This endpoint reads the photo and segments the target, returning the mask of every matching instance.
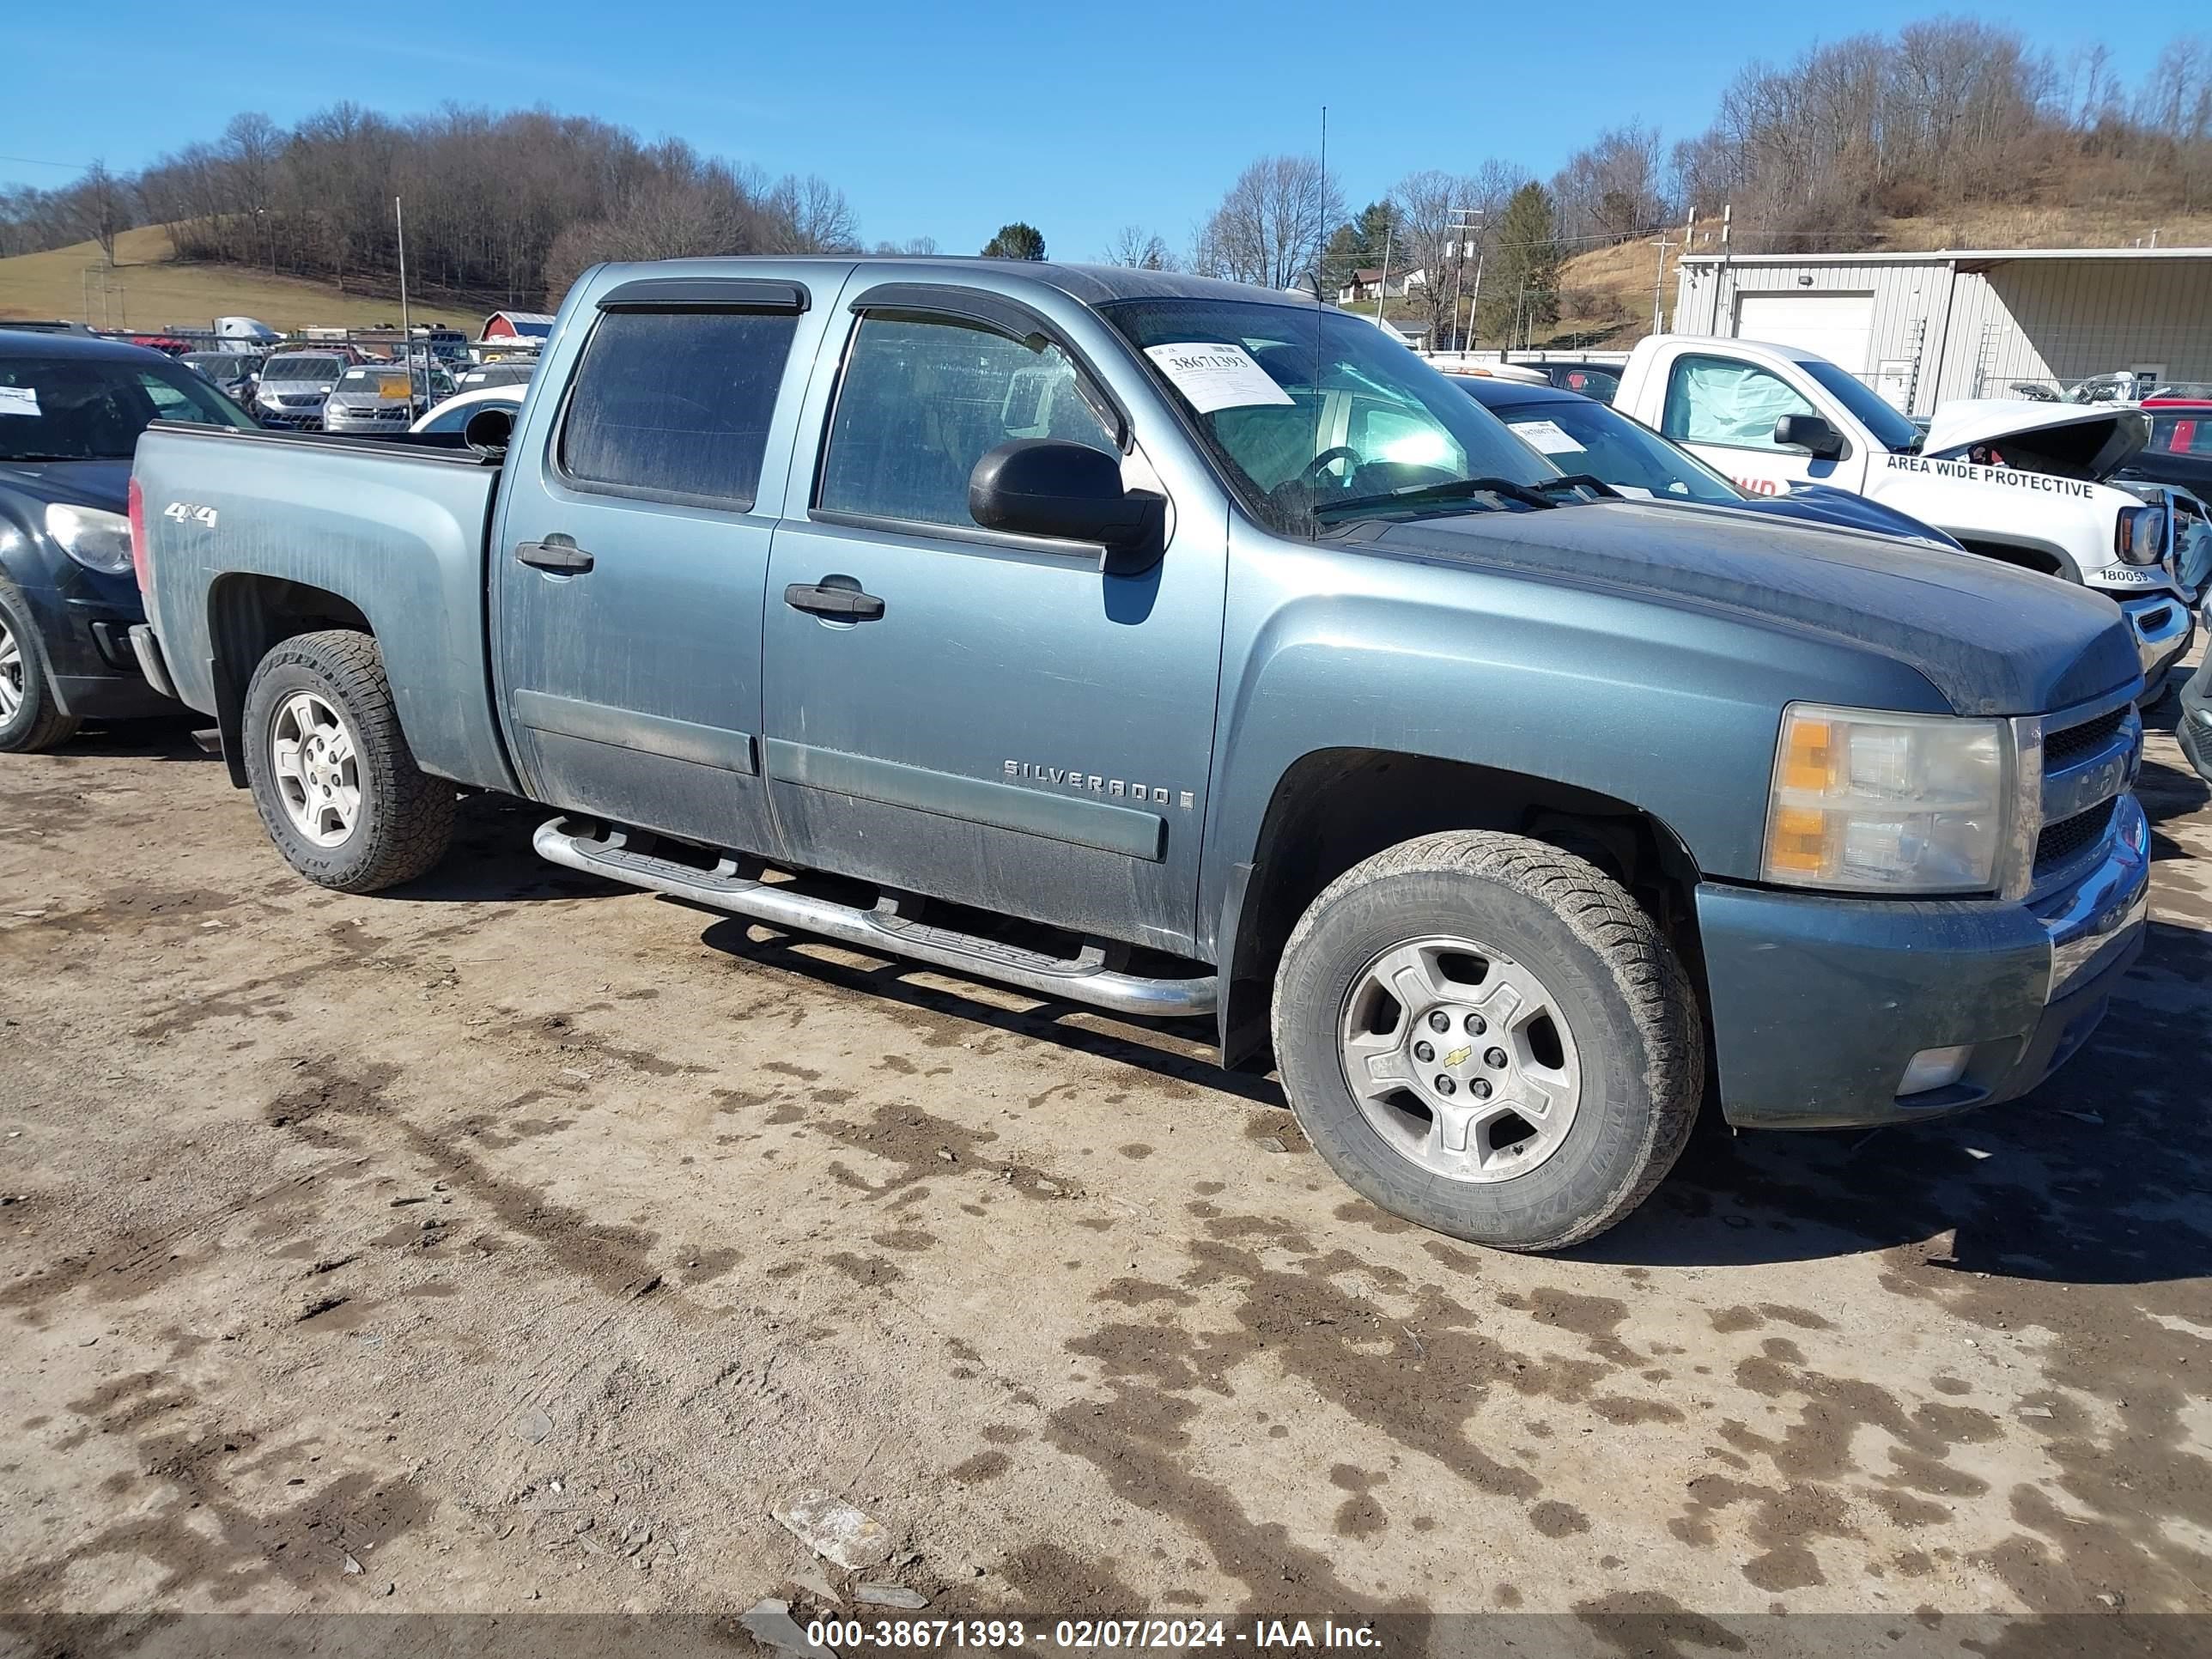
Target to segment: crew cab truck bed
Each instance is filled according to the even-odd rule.
[[[188,702],[214,713],[276,843],[311,878],[358,891],[403,882],[435,861],[457,785],[518,792],[550,809],[534,844],[556,861],[770,922],[1128,1013],[1210,1017],[1227,1064],[1276,1066],[1304,1131],[1339,1174],[1380,1205],[1456,1236],[1514,1249],[1556,1249],[1610,1225],[1664,1176],[1708,1088],[1733,1123],[1807,1127],[1897,1121],[2006,1098],[2028,1089],[2085,1037],[2142,941],[2148,831],[2129,791],[2141,750],[2136,641],[2106,599],[2001,565],[1726,512],[1601,498],[1559,474],[1430,368],[1357,320],[1278,294],[1155,273],[994,262],[815,258],[601,267],[570,293],[510,436],[486,427],[465,454],[154,428],[139,447],[141,566],[160,659]]]
[[[234,781],[244,784],[243,749],[237,738],[246,678],[275,641],[315,626],[355,626],[377,638],[398,712],[419,767],[435,775],[476,787],[515,790],[492,708],[484,629],[485,534],[499,476],[497,466],[467,449],[276,432],[258,433],[206,428],[164,431],[164,441],[187,441],[188,490],[154,507],[163,580],[200,594],[204,613],[193,618],[191,647],[161,653],[179,698],[218,716]]]

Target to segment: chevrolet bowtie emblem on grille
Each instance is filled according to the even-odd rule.
[[[1186,811],[1194,808],[1194,792],[1188,791],[1173,792],[1165,787],[1090,774],[1079,768],[1071,769],[1009,759],[1001,763],[1006,778],[1054,785],[1107,798],[1167,805],[1172,802]]]

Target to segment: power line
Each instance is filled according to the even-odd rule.
[[[78,172],[88,171],[92,164],[88,162],[64,162],[14,155],[0,155],[0,161],[25,165],[55,168],[60,170]]]

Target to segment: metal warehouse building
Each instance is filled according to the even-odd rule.
[[[1766,341],[1813,349],[1861,377],[1903,410],[1925,416],[1943,398],[2022,396],[2021,385],[2054,389],[2077,380],[2118,370],[2147,369],[2163,380],[2212,380],[2212,247],[1878,252],[1844,255],[1691,255],[1680,261],[1675,331]]]

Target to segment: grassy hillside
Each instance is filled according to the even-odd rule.
[[[368,326],[398,320],[398,304],[391,299],[341,294],[329,285],[259,273],[243,267],[183,264],[173,260],[167,234],[156,227],[125,232],[118,240],[116,269],[104,271],[98,246],[91,242],[0,260],[0,317],[87,320],[95,326],[155,331],[165,325],[205,326],[217,315],[247,314],[285,331],[311,325]],[[412,310],[416,323],[448,322],[473,333],[479,317],[419,305]]]

